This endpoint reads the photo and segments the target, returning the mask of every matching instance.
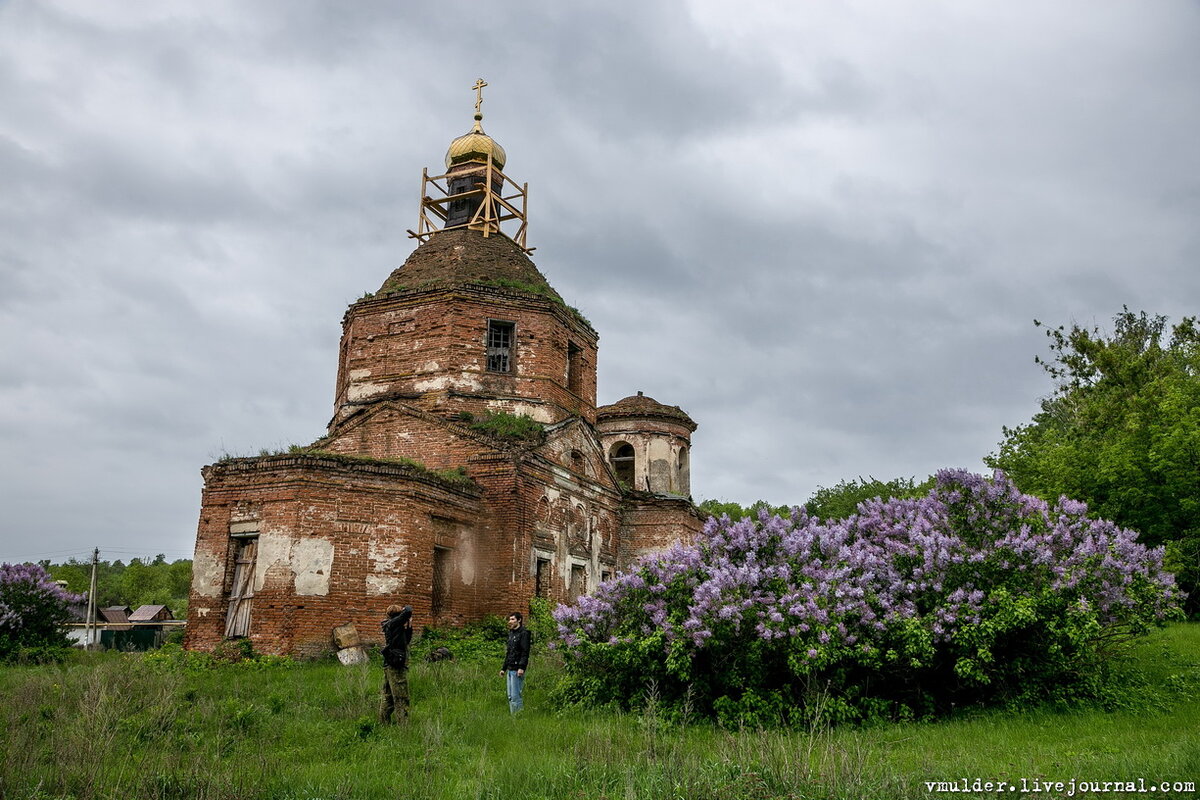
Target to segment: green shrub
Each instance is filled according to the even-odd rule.
[[[83,601],[83,596],[70,593],[53,581],[45,568],[37,564],[5,564],[0,565],[0,661],[21,661],[27,663],[42,663],[60,661],[69,643],[62,630],[69,617],[69,605]]]
[[[480,663],[495,661],[497,669],[503,659],[507,634],[507,625],[504,617],[491,615],[483,620],[460,627],[426,627],[411,645],[411,662],[426,661],[432,651],[439,647],[445,647],[451,652],[455,660]]]
[[[518,443],[539,443],[545,440],[544,426],[527,415],[516,415],[505,412],[487,412],[483,417],[472,417],[470,429],[507,442]]]
[[[600,705],[638,706],[651,682],[664,709],[690,709],[728,725],[921,719],[969,706],[1063,704],[1105,698],[1113,656],[1133,638],[1178,615],[1178,594],[1162,563],[1162,552],[1139,545],[1133,532],[1087,516],[1085,505],[1064,498],[1054,506],[1019,492],[1000,472],[991,480],[962,471],[942,471],[933,490],[920,499],[869,500],[845,520],[821,521],[799,509],[788,518],[711,519],[693,546],[679,545],[556,612],[569,676],[562,697]]]

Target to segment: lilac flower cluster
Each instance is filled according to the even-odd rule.
[[[695,660],[721,652],[721,663],[751,651],[786,664],[795,678],[840,665],[924,669],[949,659],[960,677],[987,684],[997,642],[1010,642],[1016,630],[1043,636],[1051,616],[1071,621],[1074,631],[1138,633],[1174,614],[1179,598],[1171,576],[1162,569],[1162,551],[1139,545],[1133,532],[1087,516],[1086,505],[1063,498],[1053,506],[1019,491],[1001,472],[989,479],[966,471],[939,472],[935,489],[920,499],[867,501],[847,520],[824,522],[796,508],[789,518],[763,515],[757,520],[710,519],[695,544],[675,547],[598,587],[594,594],[554,612],[569,665],[591,668],[638,662],[620,649],[642,650],[652,640],[679,681],[692,680]]]
[[[4,564],[0,565],[0,652],[22,645],[35,645],[61,643],[62,638],[60,627],[67,619],[69,606],[83,601],[85,596],[70,593],[53,581],[44,568],[36,564]]]

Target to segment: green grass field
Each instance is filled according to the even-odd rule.
[[[722,730],[707,724],[670,725],[652,711],[632,715],[605,709],[555,709],[548,700],[560,669],[548,655],[536,658],[530,670],[523,716],[509,717],[498,661],[414,665],[410,673],[414,710],[407,727],[380,727],[374,721],[382,667],[347,668],[331,661],[277,666],[230,665],[198,669],[175,660],[128,654],[79,654],[63,666],[0,668],[2,709],[0,796],[7,798],[289,798],[309,800],[341,798],[674,798],[693,800],[800,798],[1066,797],[1071,781],[1200,782],[1200,624],[1178,624],[1142,641],[1130,666],[1137,677],[1109,710],[1094,709],[973,712],[944,722],[810,731]],[[1062,791],[940,792],[927,789],[926,781],[973,782],[976,778],[1041,788],[1046,781],[1067,783]],[[1200,792],[1169,789],[1141,797],[1194,798]],[[1075,797],[1133,797],[1125,793],[1078,792]]]

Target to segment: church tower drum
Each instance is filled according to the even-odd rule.
[[[567,305],[532,262],[524,245],[526,187],[514,184],[502,170],[506,162],[505,150],[482,129],[479,93],[472,130],[452,141],[446,156],[447,174],[423,177],[421,214],[417,231],[409,233],[422,242],[401,267],[394,271],[377,291],[349,307],[344,320],[331,433],[354,414],[382,400],[404,399],[444,417],[498,411],[526,415],[548,425],[573,416],[595,421],[597,333],[578,311]],[[506,222],[514,229],[511,236],[501,230]]]

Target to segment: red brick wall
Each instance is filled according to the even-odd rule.
[[[310,655],[330,650],[332,627],[352,621],[369,643],[380,640],[379,623],[391,602],[413,605],[416,625],[432,624],[432,552],[436,543],[462,550],[470,541],[476,561],[497,550],[478,490],[449,487],[405,468],[372,464],[348,464],[313,456],[279,456],[256,459],[241,459],[208,467],[197,539],[193,589],[189,601],[187,647],[209,649],[223,638],[235,543],[230,534],[231,523],[257,523],[259,533],[258,572],[261,582],[253,601],[250,640],[259,652]],[[470,584],[465,584],[461,563],[454,564],[451,603],[445,615],[450,622],[478,618],[489,591],[489,570],[476,571]],[[298,593],[299,584],[325,580],[325,591]],[[328,548],[328,563],[310,556]]]
[[[336,426],[332,435],[319,443],[320,448],[334,452],[378,458],[404,458],[416,461],[431,469],[440,470],[466,466],[473,458],[496,451],[496,442],[483,434],[471,430],[469,424],[446,420],[407,403],[392,401],[378,404]]]
[[[704,522],[693,504],[689,500],[634,496],[627,499],[624,506],[622,534],[622,565],[626,566],[643,554],[665,549],[677,541],[691,542],[702,529]]]
[[[335,401],[335,421],[365,402],[389,396],[422,397],[426,405],[447,412],[482,409],[486,399],[506,399],[542,407],[542,421],[557,421],[577,413],[592,422],[595,414],[597,336],[563,306],[543,297],[473,285],[450,290],[413,291],[362,301],[350,307],[344,320]],[[496,373],[487,371],[486,339],[489,319],[515,323],[515,353],[510,373]],[[568,342],[579,348],[578,372],[582,375],[577,395],[567,389]]]

